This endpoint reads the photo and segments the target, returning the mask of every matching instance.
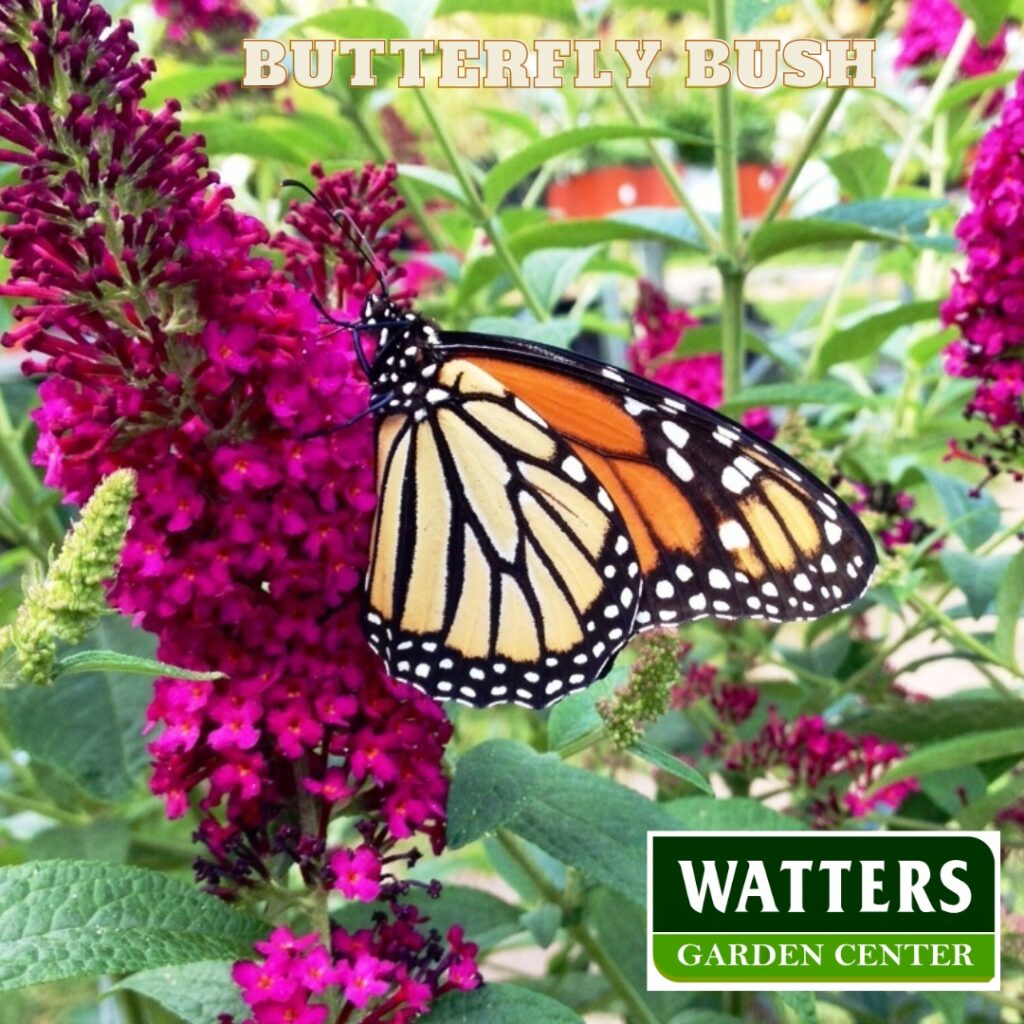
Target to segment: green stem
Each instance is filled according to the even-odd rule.
[[[962,630],[959,625],[937,606],[921,595],[912,595],[907,602],[921,614],[925,614],[942,627],[947,637],[965,649],[979,655],[988,663],[997,665],[1019,678],[1024,678],[1024,673],[1018,667],[1003,659],[994,651],[987,647],[970,634]]]
[[[641,1024],[658,1024],[657,1018],[590,928],[580,921],[566,925],[568,931],[585,951],[626,1006],[629,1018]],[[570,906],[563,893],[553,886],[515,835],[500,828],[496,831],[498,840],[509,855],[522,869],[546,901],[560,907],[567,920],[571,920],[575,908]]]
[[[776,194],[773,198],[763,218],[763,223],[768,223],[775,218],[788,198],[802,169],[816,148],[817,144],[849,89],[840,88],[832,91],[829,97],[817,110],[794,158]],[[894,6],[894,0],[887,0],[879,8],[864,38],[874,38],[881,31]],[[826,27],[828,23],[815,3],[805,0],[804,8],[812,18],[818,14]],[[837,34],[834,29],[824,34],[826,38],[834,38]]]
[[[710,252],[717,253],[720,247],[719,237],[685,190],[675,169],[653,138],[646,138],[645,143],[648,154],[678,203],[684,210],[703,239]],[[613,91],[631,122],[638,126],[644,126],[646,122],[638,104],[618,74],[613,79]]]
[[[0,791],[0,804],[14,811],[26,811],[33,812],[71,826],[81,826],[89,823],[91,819],[85,814],[68,811],[56,806],[47,800],[24,796],[6,791]]]
[[[744,359],[743,315],[745,275],[741,272],[731,272],[723,268],[722,273],[723,289],[721,311],[723,399],[727,399],[735,395],[741,390]]]
[[[725,261],[738,264],[741,253],[741,218],[739,201],[737,135],[733,77],[725,87],[714,90],[713,121],[716,165],[720,184],[722,205],[721,222],[721,252]],[[718,39],[732,39],[732,0],[710,0],[710,11],[713,32]]]
[[[733,79],[725,87],[714,90],[714,116],[713,120],[716,164],[721,193],[721,242],[718,266],[722,281],[722,306],[721,311],[723,379],[723,399],[729,399],[741,389],[744,358],[743,315],[745,273],[743,265],[743,246],[738,178],[737,130]],[[720,39],[732,39],[732,0],[709,0],[713,33]]]
[[[937,106],[954,80],[963,57],[974,35],[973,21],[966,19],[931,88],[923,106],[908,122],[901,146],[891,166],[886,186],[881,198],[889,198],[898,186],[923,133],[934,119]],[[864,242],[856,242],[849,250],[825,306],[816,340],[808,361],[806,378],[814,378],[820,373],[820,358],[826,341],[832,334],[847,284],[866,247]]]
[[[0,470],[6,478],[13,492],[28,512],[35,515],[44,494],[44,488],[23,449],[19,435],[15,430],[5,401],[0,392]],[[56,513],[50,508],[42,511],[38,516],[37,528],[43,548],[61,546],[65,532]]]
[[[466,203],[489,238],[494,250],[523,296],[524,302],[539,323],[550,319],[550,315],[525,278],[517,261],[508,247],[503,233],[494,216],[487,210],[479,191],[467,172],[446,129],[422,90],[415,90],[414,94],[427,121],[461,187]]]

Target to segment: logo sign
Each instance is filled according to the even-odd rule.
[[[870,990],[999,990],[999,849],[997,832],[837,832],[653,832],[648,835],[648,990],[788,990],[832,988]]]

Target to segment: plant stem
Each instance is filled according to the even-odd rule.
[[[461,187],[468,206],[487,235],[498,257],[504,265],[523,297],[525,303],[538,322],[548,321],[550,315],[533,290],[508,246],[502,231],[494,216],[487,210],[476,184],[472,181],[455,149],[451,138],[422,90],[415,90],[415,97]]]
[[[601,971],[604,976],[626,1006],[630,1019],[645,1024],[658,1024],[657,1018],[590,928],[582,922],[567,924],[567,929]],[[546,901],[561,908],[567,919],[571,918],[574,908],[569,906],[563,893],[554,887],[536,864],[517,837],[504,829],[499,828],[496,833],[498,841],[509,855],[527,875]]]
[[[723,399],[727,400],[741,390],[744,358],[743,315],[745,273],[743,265],[743,246],[738,177],[737,131],[733,80],[724,87],[714,90],[714,120],[715,158],[721,193],[721,242],[718,266],[722,281],[721,331]],[[720,39],[732,39],[732,0],[710,0],[710,11],[713,33]]]
[[[35,515],[44,493],[44,489],[22,448],[20,438],[14,427],[4,398],[0,392],[0,470],[6,478],[12,490],[24,506],[27,511]],[[39,513],[37,529],[44,549],[53,546],[58,547],[62,543],[65,531],[52,507]]]
[[[920,613],[928,615],[934,622],[942,627],[947,637],[955,641],[962,647],[980,656],[988,663],[997,665],[1019,678],[1024,678],[1024,672],[1016,666],[1000,657],[996,652],[987,647],[971,635],[962,630],[959,625],[937,606],[921,595],[912,595],[907,602]]]
[[[654,138],[646,138],[645,143],[649,156],[679,204],[684,210],[703,239],[710,252],[715,253],[719,251],[720,239],[711,225],[695,205],[683,186],[675,169],[658,146]],[[638,126],[644,126],[646,122],[640,109],[634,98],[622,81],[619,75],[614,75],[613,80],[613,91],[631,122]]]
[[[922,109],[909,121],[899,152],[891,165],[886,187],[880,198],[890,198],[897,187],[923,133],[934,119],[937,106],[954,80],[964,55],[974,36],[974,25],[970,19],[966,19],[930,90]],[[820,359],[825,342],[832,333],[847,284],[866,247],[864,242],[855,242],[848,252],[826,304],[817,337],[808,361],[806,378],[814,378],[820,371]]]
[[[735,395],[741,390],[744,358],[743,315],[745,275],[741,272],[731,272],[723,267],[721,272],[723,286],[721,312],[722,338],[722,363],[723,401]]]

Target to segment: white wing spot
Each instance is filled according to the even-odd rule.
[[[821,560],[821,567],[824,572],[829,573],[835,572],[837,568],[837,565],[834,560],[829,554],[825,554]]]
[[[632,589],[628,587],[623,589],[620,597],[620,601],[623,606],[628,608],[632,604],[634,596]]]
[[[719,537],[726,550],[734,550],[748,547],[750,543],[750,537],[740,524],[734,520],[729,520],[722,523],[719,529]]]
[[[676,567],[675,574],[680,581],[685,583],[686,582],[693,578],[693,572],[688,566],[680,564]]]
[[[679,448],[685,447],[689,439],[689,432],[672,421],[666,420],[661,423],[663,432],[672,444]]]
[[[802,592],[809,592],[812,588],[811,582],[805,573],[800,573],[794,577],[793,581],[796,589]]]
[[[681,456],[675,449],[669,449],[667,455],[667,463],[672,472],[684,482],[688,482],[692,480],[694,476],[693,470],[688,461]]]
[[[586,472],[582,463],[574,456],[569,456],[562,462],[562,468],[569,477],[577,482],[583,482],[586,478]]]
[[[761,589],[763,594],[769,597],[779,597],[779,591],[773,582],[767,582],[762,585]]]
[[[617,539],[615,545],[615,553],[619,555],[625,554],[629,549],[629,542],[624,535],[620,535]]]
[[[741,455],[734,459],[733,464],[743,475],[752,480],[757,475],[760,470],[759,466],[752,460],[746,456]]]
[[[824,524],[826,536],[830,543],[834,545],[842,539],[843,535],[842,529],[835,523],[829,521]]]
[[[415,673],[418,678],[427,678],[430,673],[430,665],[426,663],[422,663],[416,666]]]
[[[597,496],[599,504],[607,511],[612,512],[615,508],[608,494],[603,487],[599,488]]]
[[[688,602],[691,609],[698,611],[704,610],[707,606],[707,599],[705,595],[701,594],[697,594],[690,597],[689,602]]]
[[[670,581],[663,579],[658,581],[655,588],[655,592],[658,597],[664,600],[672,598],[675,593],[675,589]]]
[[[732,493],[739,494],[746,490],[749,486],[749,482],[746,477],[737,470],[733,465],[729,465],[722,471],[721,480],[723,486]]]
[[[560,680],[553,680],[547,684],[545,688],[545,694],[550,695],[555,693],[562,689],[564,683]]]
[[[650,412],[654,411],[652,407],[636,400],[632,398],[627,398],[624,402],[624,408],[626,412],[635,417],[640,415],[646,412]]]
[[[604,367],[601,372],[603,376],[609,379],[620,383],[624,383],[624,378],[618,371],[610,367]]]
[[[728,578],[722,570],[715,568],[710,571],[708,575],[708,579],[711,586],[716,589],[725,590],[730,588],[730,583]]]

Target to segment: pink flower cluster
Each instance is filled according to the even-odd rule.
[[[916,505],[915,499],[907,492],[899,491],[887,483],[873,486],[858,482],[850,482],[859,499],[851,503],[852,510],[858,514],[873,513],[874,522],[869,523],[873,533],[877,534],[887,552],[892,552],[904,546],[918,543],[932,528],[924,521],[911,515]],[[939,540],[933,547],[933,551],[941,548],[943,543]]]
[[[955,272],[950,296],[941,310],[946,323],[958,327],[961,336],[946,349],[945,366],[947,373],[979,382],[965,412],[984,421],[992,431],[969,443],[966,452],[985,462],[991,475],[1008,468],[1021,480],[1020,458],[1024,452],[1024,81],[1018,80],[1014,93],[1008,97],[999,120],[983,138],[968,185],[971,207],[955,228],[967,258],[963,272]]]
[[[175,817],[192,807],[202,816],[197,836],[207,849],[196,870],[207,887],[227,899],[270,878],[272,864],[295,863],[309,887],[334,887],[356,899],[398,899],[407,887],[393,872],[418,854],[402,842],[425,835],[436,850],[443,844],[447,784],[440,763],[451,727],[437,705],[387,678],[363,639],[357,612],[375,497],[371,427],[367,421],[337,432],[331,427],[365,410],[367,395],[350,334],[323,324],[310,292],[335,309],[355,309],[376,277],[340,231],[328,236],[316,204],[299,204],[288,217],[298,237],[278,243],[285,270],[275,270],[264,225],[232,208],[229,194],[208,171],[200,137],[183,137],[172,104],[152,113],[139,103],[153,63],[136,61],[129,27],[82,0],[0,0],[0,147],[0,157],[21,166],[20,181],[0,191],[10,281],[0,293],[33,302],[14,311],[17,324],[3,343],[20,343],[32,356],[26,372],[41,374],[38,461],[70,501],[82,504],[102,477],[121,466],[137,470],[140,489],[111,603],[156,635],[162,660],[225,675],[215,683],[159,679],[148,715],[154,765],[151,784]],[[372,245],[381,273],[390,274],[397,235],[383,226],[398,208],[394,168],[368,168],[327,179],[317,172],[322,200],[349,210]],[[375,952],[389,985],[400,981],[401,943],[422,923],[403,918],[404,927]],[[352,851],[327,848],[327,824],[340,815],[355,817],[362,842]],[[332,969],[346,990],[357,958],[345,955]],[[305,274],[330,263],[330,275]]]
[[[232,974],[251,1013],[248,1024],[324,1024],[329,1012],[325,993],[335,988],[344,1002],[336,1011],[337,1020],[348,1020],[358,1009],[362,1024],[407,1024],[425,1011],[433,999],[447,991],[473,989],[479,984],[475,945],[464,941],[461,928],[451,927],[445,940],[435,931],[425,936],[419,927],[427,923],[412,907],[401,907],[398,915],[388,922],[383,916],[373,927],[350,934],[339,928],[332,932],[330,952],[314,934],[298,937],[286,928],[277,928],[266,941],[255,944],[261,959],[236,963]]]
[[[774,707],[768,707],[767,720],[751,739],[737,738],[737,729],[753,717],[761,699],[758,688],[721,681],[713,664],[689,661],[682,681],[673,689],[673,706],[682,710],[706,701],[718,725],[703,751],[706,756],[720,759],[725,770],[753,779],[781,766],[789,769],[789,785],[802,790],[806,800],[801,809],[816,826],[826,827],[845,817],[861,817],[880,808],[895,810],[919,787],[915,779],[902,780],[871,794],[872,785],[888,766],[905,756],[900,746],[871,735],[854,738],[842,730],[829,728],[820,716],[799,715],[790,724],[782,720]]]
[[[680,354],[688,330],[700,324],[687,310],[672,305],[664,291],[648,281],[642,280],[639,286],[639,293],[635,316],[637,336],[626,352],[631,370],[681,394],[714,409],[722,403],[722,361],[718,352],[684,356]],[[769,440],[776,434],[768,409],[750,409],[743,417],[743,423],[754,432]]]
[[[241,0],[154,0],[154,8],[157,14],[166,20],[165,39],[174,46],[180,47],[187,45],[200,33],[210,38],[217,49],[237,48],[242,38],[253,33],[258,24],[258,19]]]
[[[944,59],[949,53],[964,23],[964,16],[951,0],[912,0],[900,39],[901,47],[895,63],[897,69],[916,68]],[[960,73],[966,77],[976,77],[997,70],[1007,56],[1006,31],[1005,25],[993,40],[983,46],[973,39],[960,65]]]

